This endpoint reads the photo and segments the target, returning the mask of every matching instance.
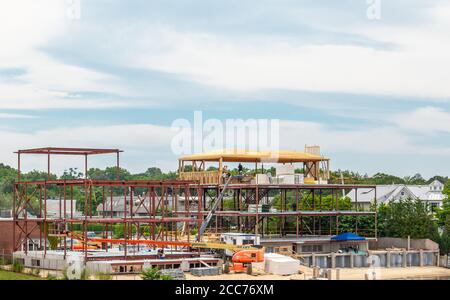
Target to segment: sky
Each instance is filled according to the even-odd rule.
[[[450,3],[437,0],[347,0],[335,1],[313,0],[228,0],[224,1],[188,0],[107,0],[69,0],[15,1],[0,0],[0,162],[16,166],[15,150],[48,146],[118,148],[123,149],[122,166],[134,172],[142,172],[154,165],[166,171],[176,169],[178,162],[171,145],[175,132],[170,128],[177,118],[193,121],[194,111],[201,111],[204,119],[280,119],[280,148],[303,151],[305,144],[321,146],[322,154],[331,157],[331,169],[347,169],[369,174],[384,172],[402,176],[420,173],[425,177],[450,174]],[[84,163],[78,159],[56,158],[53,164],[55,173]],[[24,170],[45,169],[45,157],[26,157],[23,164]],[[114,157],[92,158],[91,167],[103,167],[114,163]]]

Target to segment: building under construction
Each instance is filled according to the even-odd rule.
[[[358,204],[342,207],[344,193],[360,188],[371,189],[376,193],[375,186],[338,184],[329,182],[329,159],[322,156],[318,147],[306,147],[305,152],[285,151],[270,152],[232,151],[221,151],[186,156],[179,159],[178,179],[166,181],[142,180],[121,180],[120,175],[120,149],[44,148],[21,150],[16,152],[18,159],[18,177],[14,187],[13,221],[16,228],[13,239],[14,250],[18,257],[38,256],[44,259],[57,254],[65,260],[68,254],[75,253],[87,262],[92,261],[110,262],[121,266],[137,264],[153,258],[158,265],[159,248],[165,248],[165,264],[179,265],[181,259],[189,259],[192,265],[201,265],[196,259],[210,250],[207,246],[199,247],[199,241],[220,242],[220,234],[234,232],[261,236],[261,243],[288,243],[305,238],[331,236],[341,233],[340,218],[346,218],[353,227],[349,230],[369,238],[377,238],[377,211],[360,211]],[[56,155],[74,155],[84,159],[84,178],[55,179],[51,175],[52,158]],[[94,155],[114,155],[116,159],[117,177],[110,180],[98,180],[87,176],[89,157]],[[39,155],[47,160],[47,180],[23,181],[21,175],[21,158],[25,155]],[[49,214],[47,210],[49,195],[58,200],[58,213]],[[229,170],[227,164],[255,165],[250,169]],[[213,255],[201,258],[213,266],[219,261]],[[92,231],[95,236],[92,243],[86,241]],[[369,218],[375,222],[360,222]],[[193,242],[198,243],[196,248],[191,247]],[[120,214],[116,209],[120,205]]]

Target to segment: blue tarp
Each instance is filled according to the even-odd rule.
[[[352,241],[361,240],[365,240],[365,238],[360,236],[356,234],[347,232],[348,233],[343,233],[332,237],[331,240],[336,241]]]

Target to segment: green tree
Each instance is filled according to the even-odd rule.
[[[447,180],[444,185],[443,194],[447,196],[448,197],[444,199],[442,203],[442,207],[437,209],[436,210],[436,215],[438,219],[438,224],[440,227],[444,226],[444,225],[448,218],[450,218],[450,180]]]
[[[405,182],[406,183],[412,185],[422,185],[426,184],[426,180],[420,175],[422,174],[417,173],[416,174],[412,176],[413,177],[408,176],[404,178]]]
[[[78,179],[83,177],[83,173],[78,171],[78,168],[69,168],[68,170],[64,170],[64,172],[62,176],[61,175],[61,179],[66,180],[74,179]]]
[[[384,206],[380,207],[379,222],[382,229],[382,235],[392,237],[405,238],[409,236],[412,238],[428,238],[436,241],[439,237],[437,224],[434,222],[433,215],[430,211],[427,205],[418,200],[405,199],[397,202],[391,202]]]

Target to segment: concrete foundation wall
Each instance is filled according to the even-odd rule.
[[[58,255],[47,254],[46,258],[44,258],[42,252],[35,252],[37,253],[29,252],[27,256],[22,252],[17,252],[13,253],[13,258],[21,261],[25,267],[32,268],[38,268],[50,270],[64,270],[67,266],[66,260],[64,260],[62,256]]]
[[[93,261],[88,261],[86,264],[86,270],[88,274],[99,274],[97,273],[109,274],[113,273],[113,270],[111,265],[106,263],[101,263]]]
[[[335,253],[321,254],[299,255],[298,256],[302,264],[309,267],[330,268],[361,268],[370,267],[372,263],[376,267],[409,267],[432,266],[439,266],[439,251],[425,250],[419,251],[370,251],[369,255],[353,254],[343,254]]]
[[[408,238],[398,238],[382,237],[377,240],[370,243],[370,249],[377,250],[375,249],[397,248],[401,248],[408,249]],[[429,239],[410,239],[410,249],[436,250],[439,250],[439,245],[433,241]]]

